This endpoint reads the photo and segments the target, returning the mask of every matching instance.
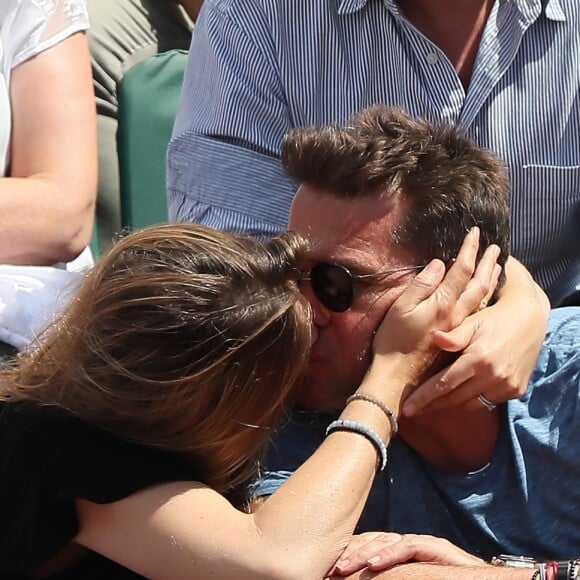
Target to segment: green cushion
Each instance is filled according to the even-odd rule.
[[[120,84],[118,92],[119,107],[117,132],[121,194],[121,215],[123,227],[133,229],[167,221],[166,176],[166,154],[179,101],[187,57],[187,51],[173,50],[149,58],[137,64],[126,73]]]

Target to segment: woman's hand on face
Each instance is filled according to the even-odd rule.
[[[405,402],[402,414],[409,416],[423,412],[431,412],[446,408],[463,405],[471,411],[482,407],[481,395],[490,402],[495,404],[521,397],[525,392],[542,345],[549,313],[549,303],[544,293],[532,280],[522,266],[516,263],[509,273],[515,273],[517,290],[502,292],[498,301],[492,306],[478,310],[455,329],[448,332],[436,332],[433,337],[434,343],[444,351],[462,353],[455,362],[420,385]]]
[[[456,259],[445,273],[445,264],[439,260],[434,260],[422,271],[417,275],[389,310],[377,331],[373,345],[375,358],[384,355],[398,354],[403,356],[407,377],[412,382],[417,380],[433,361],[439,351],[439,345],[433,340],[436,331],[448,331],[458,326],[494,291],[500,271],[496,263],[499,250],[496,246],[489,246],[476,268],[476,263],[479,239],[479,228],[473,228],[467,235]]]
[[[330,572],[328,576],[347,576],[357,571],[365,568],[374,571],[384,570],[399,564],[412,561],[471,567],[488,566],[486,562],[464,551],[447,540],[427,535],[404,534],[384,532],[371,532],[354,536]]]

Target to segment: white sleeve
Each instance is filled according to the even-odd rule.
[[[41,52],[50,48],[76,32],[88,29],[89,25],[88,11],[84,0],[20,0],[20,16],[24,19],[28,34],[12,59],[12,68]]]

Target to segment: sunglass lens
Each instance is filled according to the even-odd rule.
[[[349,309],[352,304],[353,298],[353,289],[350,274],[345,268],[338,265],[321,263],[315,266],[310,273],[312,288],[319,301],[328,309],[335,312],[343,312]]]

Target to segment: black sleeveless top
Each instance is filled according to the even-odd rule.
[[[76,498],[98,503],[110,503],[126,497],[146,487],[164,482],[196,480],[196,476],[179,463],[175,454],[122,440],[57,408],[26,403],[0,403],[0,579],[23,578],[19,574],[48,561],[75,537],[78,531],[75,503]],[[83,580],[94,578],[104,579],[139,578],[139,576],[96,554],[90,552],[87,557],[52,578]]]

